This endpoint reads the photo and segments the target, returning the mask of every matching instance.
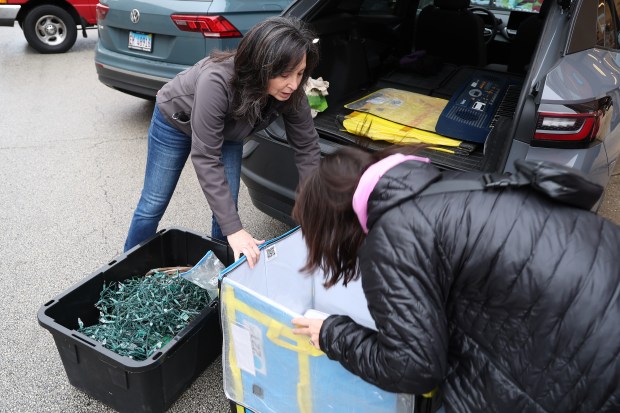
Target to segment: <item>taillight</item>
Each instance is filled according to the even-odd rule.
[[[555,112],[547,111],[542,111],[538,113],[536,129],[534,136],[534,141],[543,144],[563,143],[572,145],[579,144],[587,144],[596,138],[603,118],[611,106],[611,101],[608,96],[599,100],[591,102],[578,104],[571,104],[563,106],[562,111]]]
[[[98,3],[96,6],[96,11],[97,21],[101,21],[105,19],[109,11],[109,7],[105,5]]]
[[[590,140],[596,136],[600,120],[600,114],[596,113],[580,114],[566,114],[541,112],[539,113],[535,135],[535,139],[542,140],[575,141]]]
[[[205,37],[228,38],[242,37],[241,33],[226,19],[221,16],[176,15],[171,15],[172,20],[179,29],[183,31],[194,32],[201,32]]]

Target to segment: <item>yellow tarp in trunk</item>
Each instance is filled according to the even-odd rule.
[[[447,147],[443,149],[450,151],[450,148],[457,148],[463,143],[462,141],[446,137],[435,133],[406,126],[369,114],[357,112],[353,112],[346,116],[343,122],[343,126],[348,132],[359,136],[363,136],[375,140],[381,140],[397,144],[401,144],[424,143],[441,147]]]

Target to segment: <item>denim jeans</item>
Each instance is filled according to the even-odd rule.
[[[141,196],[133,216],[124,248],[125,252],[155,234],[159,223],[169,203],[191,150],[191,140],[187,135],[170,125],[155,105],[154,111],[148,133],[148,148],[145,177]],[[239,142],[223,141],[221,159],[224,165],[225,173],[236,207],[238,203],[238,195],[240,184],[240,174],[243,144]],[[214,216],[212,216],[212,237],[222,240],[226,240]]]

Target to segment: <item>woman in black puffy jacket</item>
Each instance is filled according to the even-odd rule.
[[[322,269],[326,286],[349,281],[361,274],[363,287],[377,331],[358,325],[346,315],[331,315],[325,321],[302,318],[294,319],[295,333],[308,335],[314,345],[355,374],[387,391],[422,394],[440,387],[447,412],[620,412],[620,227],[588,211],[558,203],[531,189],[455,192],[416,196],[442,174],[424,158],[387,152],[371,153],[349,148],[324,159],[319,169],[303,183],[292,215],[302,227],[309,253],[305,270]]]

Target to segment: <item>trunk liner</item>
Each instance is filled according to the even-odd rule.
[[[322,113],[315,118],[315,127],[321,136],[329,140],[335,140],[345,144],[352,144],[374,150],[378,150],[391,145],[388,142],[376,141],[363,137],[351,134],[342,129],[340,121],[338,119],[352,111],[342,108],[341,110]],[[478,149],[467,156],[450,154],[429,149],[424,149],[419,154],[430,158],[434,164],[447,169],[453,169],[466,171],[481,170],[484,157],[482,150]]]
[[[450,73],[449,77],[440,83],[435,76],[427,82],[403,72],[394,72],[383,78],[371,88],[359,91],[340,102],[334,103],[330,102],[328,109],[315,117],[315,126],[321,137],[347,145],[356,145],[373,150],[377,150],[392,145],[388,142],[378,141],[348,133],[342,126],[342,118],[352,111],[344,108],[344,104],[354,101],[382,88],[391,87],[423,94],[445,98],[449,98],[471,75],[477,69],[465,67]],[[501,104],[491,125],[498,129],[498,122],[501,118],[502,131],[492,129],[485,145],[477,144],[476,149],[468,155],[446,153],[430,149],[423,149],[420,154],[429,157],[433,163],[442,168],[466,171],[485,171],[494,170],[496,161],[501,158],[501,153],[507,149],[507,144],[510,140],[506,132],[514,113],[520,92],[520,87],[511,86],[505,95]],[[427,88],[432,84],[434,89]]]

